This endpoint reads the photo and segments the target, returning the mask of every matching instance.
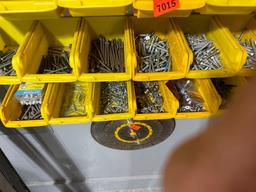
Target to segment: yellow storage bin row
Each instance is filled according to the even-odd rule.
[[[255,11],[256,9],[256,2],[253,0],[205,0],[206,4],[203,8],[196,10],[198,12],[202,14],[221,14],[219,15],[228,14],[232,14],[236,15],[241,14],[249,14]]]
[[[190,54],[189,63],[192,64],[194,59],[193,53],[184,35],[188,33],[189,34],[196,35],[205,34],[208,39],[214,42],[215,46],[220,52],[220,60],[223,66],[223,69],[209,70],[192,70],[190,69],[186,75],[186,78],[205,78],[224,77],[228,77],[233,76],[239,73],[243,66],[246,60],[247,55],[246,50],[242,48],[228,28],[223,26],[219,18],[210,16],[193,15],[187,18],[177,18],[176,21],[178,25],[179,25],[183,32],[183,40]]]
[[[168,88],[165,81],[158,81],[159,89],[163,99],[163,112],[159,113],[139,113],[137,107],[137,97],[134,84],[140,82],[133,82],[129,81],[125,82],[126,86],[128,107],[126,112],[120,113],[103,114],[101,111],[102,105],[101,88],[104,82],[88,83],[83,82],[48,84],[45,92],[40,110],[42,119],[34,120],[18,120],[22,113],[22,106],[14,94],[20,86],[18,85],[11,85],[0,107],[0,116],[3,123],[6,127],[14,128],[25,127],[44,126],[50,124],[68,124],[85,123],[91,121],[99,122],[102,121],[110,121],[127,119],[144,120],[164,119],[175,118],[183,119],[188,118],[205,118],[215,114],[217,111],[221,103],[220,97],[217,93],[213,85],[209,79],[199,79],[194,81],[196,89],[204,101],[205,112],[184,113],[178,112],[180,105],[178,100]],[[68,112],[68,115],[64,115],[64,110],[65,103],[69,101],[68,90],[71,95],[72,90],[69,86],[78,85],[83,88],[83,92],[76,95],[74,91],[71,96],[83,103],[78,105],[86,112],[82,114],[77,111],[77,107],[72,106],[73,102],[69,103],[72,108],[72,112]],[[78,95],[82,93],[82,98]]]
[[[0,77],[0,84],[16,84],[22,82],[45,82],[49,83],[82,81],[87,82],[120,81],[126,81],[130,80],[139,81],[148,81],[171,80],[185,78],[204,78],[229,77],[238,74],[241,70],[246,61],[247,55],[246,50],[237,42],[232,33],[232,26],[229,31],[229,25],[223,20],[224,25],[219,17],[193,15],[187,18],[178,18],[175,20],[167,18],[147,18],[141,19],[125,17],[89,17],[85,19],[75,18],[56,19],[36,21],[8,21],[1,18],[0,27],[0,48],[2,49],[6,46],[17,47],[17,52],[12,60],[12,65],[17,75],[12,77]],[[166,40],[169,45],[169,54],[172,61],[170,72],[150,72],[146,73],[138,72],[138,61],[136,47],[135,43],[137,35],[153,32],[163,40]],[[93,73],[89,72],[89,54],[91,50],[91,42],[101,35],[110,40],[115,39],[121,39],[124,44],[124,72],[102,73]],[[193,60],[193,53],[185,37],[185,33],[194,34],[200,34],[205,33],[208,38],[214,42],[216,46],[220,51],[220,59],[224,68],[217,70],[190,70]],[[38,74],[43,57],[47,55],[48,49],[54,47],[70,47],[69,65],[73,72],[65,74]],[[255,27],[255,21],[252,17],[252,21],[249,25],[250,29]],[[243,69],[240,75],[248,75]],[[251,34],[252,38],[255,33],[253,28]]]
[[[172,17],[185,17],[189,16],[193,9],[194,10],[205,6],[205,0],[179,0],[180,4],[180,7],[176,10],[175,10],[163,16]],[[133,3],[134,11],[136,16],[140,18],[147,17],[153,17],[153,0],[134,0]]]
[[[153,0],[123,0],[117,1],[107,0],[103,1],[99,0],[10,0],[0,0],[0,14],[7,18],[13,19],[26,18],[31,18],[32,14],[34,19],[47,18],[55,18],[63,14],[64,8],[68,9],[70,14],[75,17],[80,16],[97,16],[124,15],[131,14],[133,10],[135,15],[140,18],[145,17],[153,17]],[[186,17],[190,15],[193,10],[202,14],[249,14],[255,11],[256,7],[256,2],[253,0],[201,0],[179,0],[180,4],[179,8],[163,16],[172,17]]]
[[[253,15],[242,15],[236,16],[232,15],[234,16],[219,16],[219,18],[224,26],[227,27],[236,38],[240,38],[241,42],[249,41],[252,40],[256,41],[256,21]],[[239,73],[238,74],[238,75],[245,76],[251,76],[255,75],[255,69],[243,67]],[[245,65],[245,64],[246,63],[242,64]]]

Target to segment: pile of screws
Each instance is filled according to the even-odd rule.
[[[69,50],[65,49],[67,48],[59,47],[53,47],[48,49],[48,54],[42,58],[40,66],[38,72],[38,74],[67,74],[72,72],[72,69],[69,64]]]
[[[86,92],[85,87],[80,84],[76,83],[72,84],[67,85],[66,89],[64,101],[62,107],[62,116],[64,117],[81,116],[85,116],[86,114],[85,102],[86,96]]]
[[[41,112],[40,110],[41,106],[40,104],[37,104],[33,105],[23,105],[22,108],[22,112],[20,118],[17,120],[37,120],[42,119]]]
[[[16,76],[16,73],[12,67],[12,57],[16,54],[16,50],[8,50],[4,52],[0,52],[0,76]]]
[[[222,100],[221,108],[225,107],[228,103],[230,100],[231,95],[232,97],[232,92],[233,88],[237,87],[236,86],[231,84],[226,83],[224,80],[225,79],[218,78],[214,78],[216,79],[211,79],[213,84],[214,84],[215,87],[220,96],[221,96]]]
[[[256,65],[256,41],[252,39],[250,39],[243,41],[242,40],[244,33],[240,33],[242,34],[238,37],[237,38],[240,44],[246,49],[247,53],[247,60],[244,66],[244,68],[247,68],[254,69]]]
[[[205,34],[199,35],[194,35],[186,34],[186,37],[194,54],[194,61],[192,65],[191,66],[191,70],[216,70],[223,69],[223,66],[220,59],[220,52],[216,47],[213,41],[212,41],[208,39],[207,38]]]
[[[163,103],[163,98],[160,92],[158,82],[138,82],[140,83],[135,83],[136,99],[137,103],[138,113],[160,113],[164,112]]]
[[[171,70],[171,57],[169,54],[169,45],[167,41],[165,40],[161,40],[156,34],[152,33],[150,34],[141,34],[136,37],[136,44],[138,59],[139,66],[138,71],[143,73],[148,72],[167,72]]]
[[[206,111],[204,106],[203,103],[203,99],[200,94],[196,91],[195,92],[194,84],[192,80],[188,80],[184,79],[183,80],[179,80],[175,81],[175,84],[177,89],[179,93],[179,97],[180,107],[178,111],[181,112],[201,112]]]
[[[101,114],[108,114],[119,113],[123,113],[128,111],[128,102],[127,87],[125,82],[104,82],[106,83],[101,83],[101,94],[100,98]]]
[[[110,41],[105,38],[106,37],[100,36],[96,39],[97,40],[92,41],[91,48],[89,56],[89,66],[90,64],[89,72],[91,73],[95,73],[99,72],[103,73],[120,72],[125,72],[124,63],[124,45],[121,39],[116,40],[116,39]]]

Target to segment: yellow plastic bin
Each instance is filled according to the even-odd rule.
[[[220,21],[221,19],[222,24],[230,30],[232,34],[238,37],[239,37],[242,35],[241,41],[244,42],[245,40],[249,40],[252,39],[256,41],[256,21],[253,15],[241,15],[237,16],[231,15],[233,16],[219,16]],[[254,69],[246,68],[243,67],[239,73],[239,75],[244,76],[251,76],[255,75],[255,71]]]
[[[58,8],[56,0],[0,0],[0,15],[1,15],[9,19],[30,19],[55,18],[59,15],[61,11]]]
[[[184,78],[189,69],[189,53],[185,43],[182,38],[182,31],[175,23],[172,19],[164,18],[147,18],[141,19],[133,18],[132,21],[133,25],[132,28],[132,32],[131,39],[132,37],[133,65],[133,81],[157,81],[164,80],[177,79]],[[160,72],[142,73],[138,72],[138,66],[136,49],[135,40],[138,35],[144,33],[150,33],[154,32],[163,40],[167,40],[169,44],[169,53],[172,61],[171,70],[170,72]]]
[[[91,83],[83,83],[77,82],[75,83],[67,83],[51,84],[47,85],[49,86],[51,91],[48,91],[46,95],[45,96],[45,101],[42,107],[42,114],[43,118],[47,120],[50,124],[70,124],[85,123],[90,121],[91,119],[90,107],[91,103],[91,99],[92,85]],[[84,106],[86,111],[86,115],[82,116],[75,116],[65,117],[61,116],[61,111],[67,91],[71,91],[66,88],[69,88],[68,84],[77,84],[82,85],[86,92],[85,94],[86,96]]]
[[[9,21],[0,17],[0,51],[3,51],[6,47],[14,50],[18,50],[21,45],[22,45],[26,35],[32,23],[32,21],[25,21],[21,20],[17,21]],[[0,76],[0,84],[21,84],[20,77],[16,76]],[[13,64],[14,60],[12,60]]]
[[[229,85],[233,85],[236,87],[232,88],[230,95],[231,93],[230,102],[232,99],[233,95],[236,95],[234,94],[239,93],[242,88],[247,84],[247,80],[243,77],[239,76],[233,76],[235,77],[223,78],[223,81]],[[219,108],[218,113],[219,114],[221,114],[226,111],[227,107],[226,104],[225,106],[222,99],[222,102]]]
[[[121,120],[130,119],[134,117],[134,112],[132,102],[133,102],[132,93],[132,85],[131,81],[127,81],[126,83],[128,102],[128,112],[124,113],[106,114],[101,114],[100,111],[100,105],[101,105],[100,101],[101,87],[101,82],[93,83],[92,88],[92,98],[91,107],[92,117],[92,121],[96,122],[107,121]]]
[[[14,95],[17,90],[19,87],[19,85],[11,85],[8,90],[0,107],[0,115],[2,122],[6,127],[10,128],[14,128],[31,127],[44,126],[48,125],[48,123],[45,119],[35,120],[17,120],[20,116],[22,112],[22,106]],[[47,86],[45,94],[47,94],[48,91],[50,91],[50,87]],[[45,101],[45,99],[43,99],[43,105]]]
[[[162,113],[144,113],[142,114],[137,112],[137,103],[136,98],[135,85],[133,85],[133,107],[135,111],[134,121],[135,120],[147,120],[166,119],[175,118],[179,104],[178,101],[173,94],[169,90],[166,85],[165,86],[166,81],[158,81],[159,85],[159,91],[160,91],[163,98],[163,104],[164,112]]]
[[[229,30],[229,29],[223,26],[220,21],[217,17],[207,16],[192,15],[188,18],[177,18],[176,21],[182,29],[183,33],[196,34],[200,34],[205,33],[208,39],[212,40],[215,44],[215,45],[220,51],[220,59],[223,65],[223,69],[213,70],[191,70],[187,73],[186,78],[206,78],[225,77],[229,77],[234,75],[238,73],[242,68],[246,60],[247,54],[245,50],[240,45],[236,40],[233,35]],[[186,42],[187,49],[190,49],[190,54],[192,51],[187,41]],[[190,57],[190,63],[192,66],[193,60],[193,54]],[[183,40],[187,39],[183,36]]]
[[[115,81],[126,81],[131,80],[132,73],[131,69],[132,63],[132,58],[131,47],[130,34],[129,30],[128,21],[126,17],[92,17],[85,20],[84,19],[81,25],[81,31],[79,34],[79,38],[78,45],[76,49],[74,57],[77,69],[76,70],[79,81],[92,82]],[[124,58],[125,72],[113,73],[89,73],[89,57],[88,57],[90,50],[92,40],[96,39],[100,35],[102,35],[108,39],[121,39],[124,44]]]
[[[210,117],[217,113],[218,110],[220,105],[221,105],[221,98],[215,88],[210,79],[193,79],[195,88],[203,98],[204,102],[203,104],[206,110],[207,111],[201,112],[178,112],[176,116],[177,119],[198,118],[205,118]]]
[[[18,76],[22,77],[22,82],[32,82],[36,83],[45,82],[73,82],[77,80],[77,78],[75,70],[74,53],[78,39],[78,35],[81,19],[71,18],[66,18],[64,19],[57,19],[37,21],[33,23],[33,25],[23,44],[20,48],[17,53],[13,58],[15,61],[13,66],[16,71]],[[73,69],[71,74],[37,74],[41,63],[42,57],[47,54],[49,47],[57,47],[61,46],[66,47],[71,45],[72,47],[70,52],[69,61],[70,67]]]
[[[192,10],[200,8],[204,6],[205,4],[205,0],[180,0],[180,8],[162,16],[171,17],[186,17],[190,15],[192,11]],[[153,10],[153,0],[134,0],[133,3],[135,14],[138,18],[149,17],[154,17]]]
[[[222,15],[227,14],[232,14],[236,15],[241,14],[249,14],[255,11],[256,9],[256,1],[254,0],[206,0],[206,6],[200,9],[196,10],[198,12],[202,14],[218,14]]]
[[[107,0],[104,1],[100,0],[58,0],[58,5],[61,7],[68,8],[71,15],[76,17],[79,16],[100,16],[127,15],[129,10],[129,6],[132,5],[132,0],[117,0],[119,1]]]

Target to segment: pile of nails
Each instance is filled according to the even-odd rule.
[[[48,54],[42,58],[40,66],[38,72],[38,74],[67,74],[72,72],[72,69],[69,64],[69,52],[66,48],[60,47],[52,47],[48,49]]]
[[[125,82],[103,82],[105,83],[101,83],[101,94],[100,98],[101,114],[108,114],[119,113],[123,113],[128,111],[128,102],[127,87]]]
[[[136,37],[136,45],[137,53],[138,67],[139,65],[138,71],[142,73],[149,72],[169,72],[171,69],[171,57],[169,53],[169,45],[167,41],[165,40],[161,40],[156,34],[152,33],[150,34],[141,34]]]
[[[41,104],[36,104],[34,105],[23,105],[22,108],[22,112],[20,118],[17,120],[37,120],[42,119],[40,108],[41,108]]]
[[[228,100],[229,102],[231,95],[232,97],[232,92],[233,88],[237,87],[236,86],[232,84],[229,84],[224,81],[224,79],[220,78],[213,78],[215,79],[211,79],[211,80],[220,96],[221,96],[222,100],[222,102],[221,107],[225,107],[228,103]]]
[[[137,105],[137,109],[138,113],[160,113],[164,112],[163,103],[163,98],[161,93],[159,89],[159,85],[158,82],[137,82],[139,83],[135,83],[136,99]]]
[[[86,96],[86,92],[85,88],[81,85],[76,83],[72,84],[69,84],[66,88],[66,92],[64,100],[62,107],[62,116],[65,117],[78,116],[82,116],[86,115],[85,102]]]
[[[124,45],[121,39],[115,39],[111,40],[111,41],[102,36],[99,36],[96,40],[92,41],[91,46],[91,48],[89,56],[89,72],[91,73],[95,73],[99,72],[103,73],[120,72],[125,72],[124,61]]]
[[[194,35],[186,34],[186,37],[194,54],[194,61],[192,65],[191,66],[191,70],[216,70],[223,69],[223,66],[220,59],[220,52],[216,47],[213,41],[212,41],[208,39],[207,38],[205,34],[199,35]]]
[[[254,69],[256,65],[256,41],[252,39],[244,40],[246,41],[242,42],[243,32],[238,38],[239,41],[242,46],[246,49],[247,53],[247,60],[244,66],[244,68],[247,68]]]
[[[184,80],[179,80],[175,81],[175,84],[177,89],[179,93],[179,97],[180,107],[178,111],[181,112],[201,112],[205,111],[205,108],[203,104],[203,99],[199,93],[195,90],[193,81],[192,80],[182,79]]]
[[[16,73],[12,67],[12,58],[16,53],[16,51],[14,50],[7,50],[9,51],[1,52],[0,53],[0,76],[15,76],[16,74]]]

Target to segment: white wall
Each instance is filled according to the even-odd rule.
[[[12,130],[5,134],[0,134],[0,146],[25,182],[33,192],[78,191],[88,191],[88,187],[93,191],[110,191],[123,189],[146,188],[160,188],[160,182],[161,170],[168,155],[182,142],[193,135],[201,131],[207,122],[207,119],[192,119],[190,120],[177,120],[176,128],[173,134],[165,141],[153,147],[141,150],[133,151],[125,151],[115,150],[102,146],[93,140],[90,133],[90,124],[53,126],[50,130],[46,128],[37,129],[21,130],[21,134],[13,133]]]

